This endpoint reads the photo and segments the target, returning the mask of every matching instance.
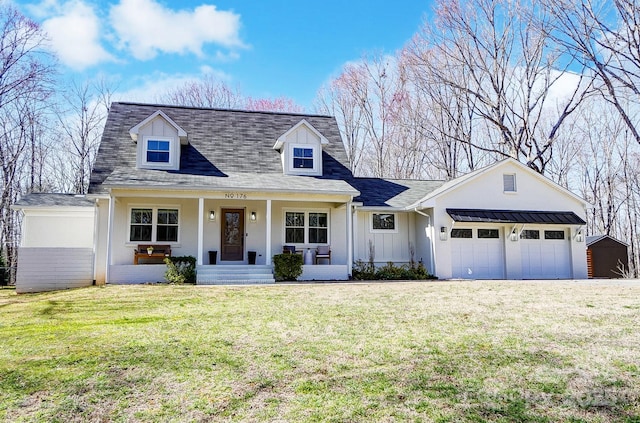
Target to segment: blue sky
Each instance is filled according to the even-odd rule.
[[[186,80],[212,73],[243,93],[256,98],[286,96],[309,109],[320,86],[338,72],[346,62],[358,60],[364,53],[379,52],[392,53],[403,46],[418,29],[426,13],[431,11],[431,1],[405,0],[394,2],[377,0],[373,1],[328,0],[310,2],[275,0],[215,0],[187,1],[137,0],[101,1],[89,0],[44,0],[37,2],[14,0],[18,8],[25,14],[41,24],[51,39],[51,48],[59,55],[63,77],[81,81],[104,75],[112,79],[119,87],[115,100],[154,101],[157,94]]]

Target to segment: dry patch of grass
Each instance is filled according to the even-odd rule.
[[[321,284],[254,287],[117,286],[18,296],[10,291],[0,291],[0,420],[21,421],[436,421],[640,422],[640,285],[579,284],[567,282],[430,282],[420,283]]]

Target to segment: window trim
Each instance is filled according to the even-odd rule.
[[[174,170],[178,168],[178,159],[179,155],[177,149],[179,149],[179,143],[175,137],[167,136],[146,135],[142,137],[142,143],[139,142],[138,157],[138,167],[152,169],[170,169]],[[149,141],[169,141],[169,158],[168,162],[159,162],[147,161],[148,145]]]
[[[308,209],[292,208],[282,208],[282,215],[283,220],[282,231],[282,239],[284,244],[299,246],[310,246],[331,245],[331,214],[330,209],[326,209],[312,208]],[[302,243],[286,242],[286,212],[300,213],[304,213],[304,242]],[[309,231],[311,228],[309,224],[309,213],[325,213],[327,216],[327,243],[313,243],[309,242]]]
[[[299,175],[313,175],[317,176],[321,175],[322,150],[318,144],[287,143],[286,168],[288,174]],[[312,150],[312,156],[313,164],[312,168],[298,168],[294,167],[294,148],[308,149]]]
[[[181,243],[182,213],[180,205],[170,204],[129,204],[127,209],[128,211],[125,240],[126,240],[126,244],[135,245],[142,243],[164,243],[169,245],[176,246]],[[131,226],[132,224],[131,217],[133,209],[151,209],[152,213],[152,220],[151,227],[152,225],[151,241],[139,241],[131,240]],[[178,214],[177,233],[177,241],[157,241],[158,210],[177,210]]]
[[[369,212],[369,229],[370,233],[398,233],[398,221],[397,217],[398,217],[396,212]],[[393,215],[394,229],[374,229],[373,222],[374,224],[374,215],[379,215],[384,214]]]

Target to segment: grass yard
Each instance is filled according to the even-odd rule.
[[[546,422],[640,422],[640,284],[618,285],[547,282],[416,282],[412,283],[285,285],[257,287],[117,286],[18,296],[11,290],[0,290],[0,420],[33,422],[136,421],[143,422],[190,421],[394,421],[457,422],[461,421]]]

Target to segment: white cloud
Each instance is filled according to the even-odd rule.
[[[52,47],[62,62],[73,69],[81,70],[101,62],[114,60],[113,58],[100,44],[101,27],[100,22],[93,8],[80,1],[68,2],[60,6],[55,2],[48,1],[41,3],[47,7],[65,11],[63,13],[45,20],[42,25],[43,29],[48,35],[51,41]]]
[[[119,4],[111,7],[110,14],[110,21],[120,40],[121,47],[128,49],[134,57],[140,60],[146,60],[154,58],[159,52],[170,53],[184,53],[189,52],[201,56],[203,44],[214,43],[228,48],[242,46],[239,36],[240,16],[232,12],[218,10],[212,5],[202,5],[197,7],[192,11],[183,10],[175,11],[165,7],[154,0],[121,0]]]

